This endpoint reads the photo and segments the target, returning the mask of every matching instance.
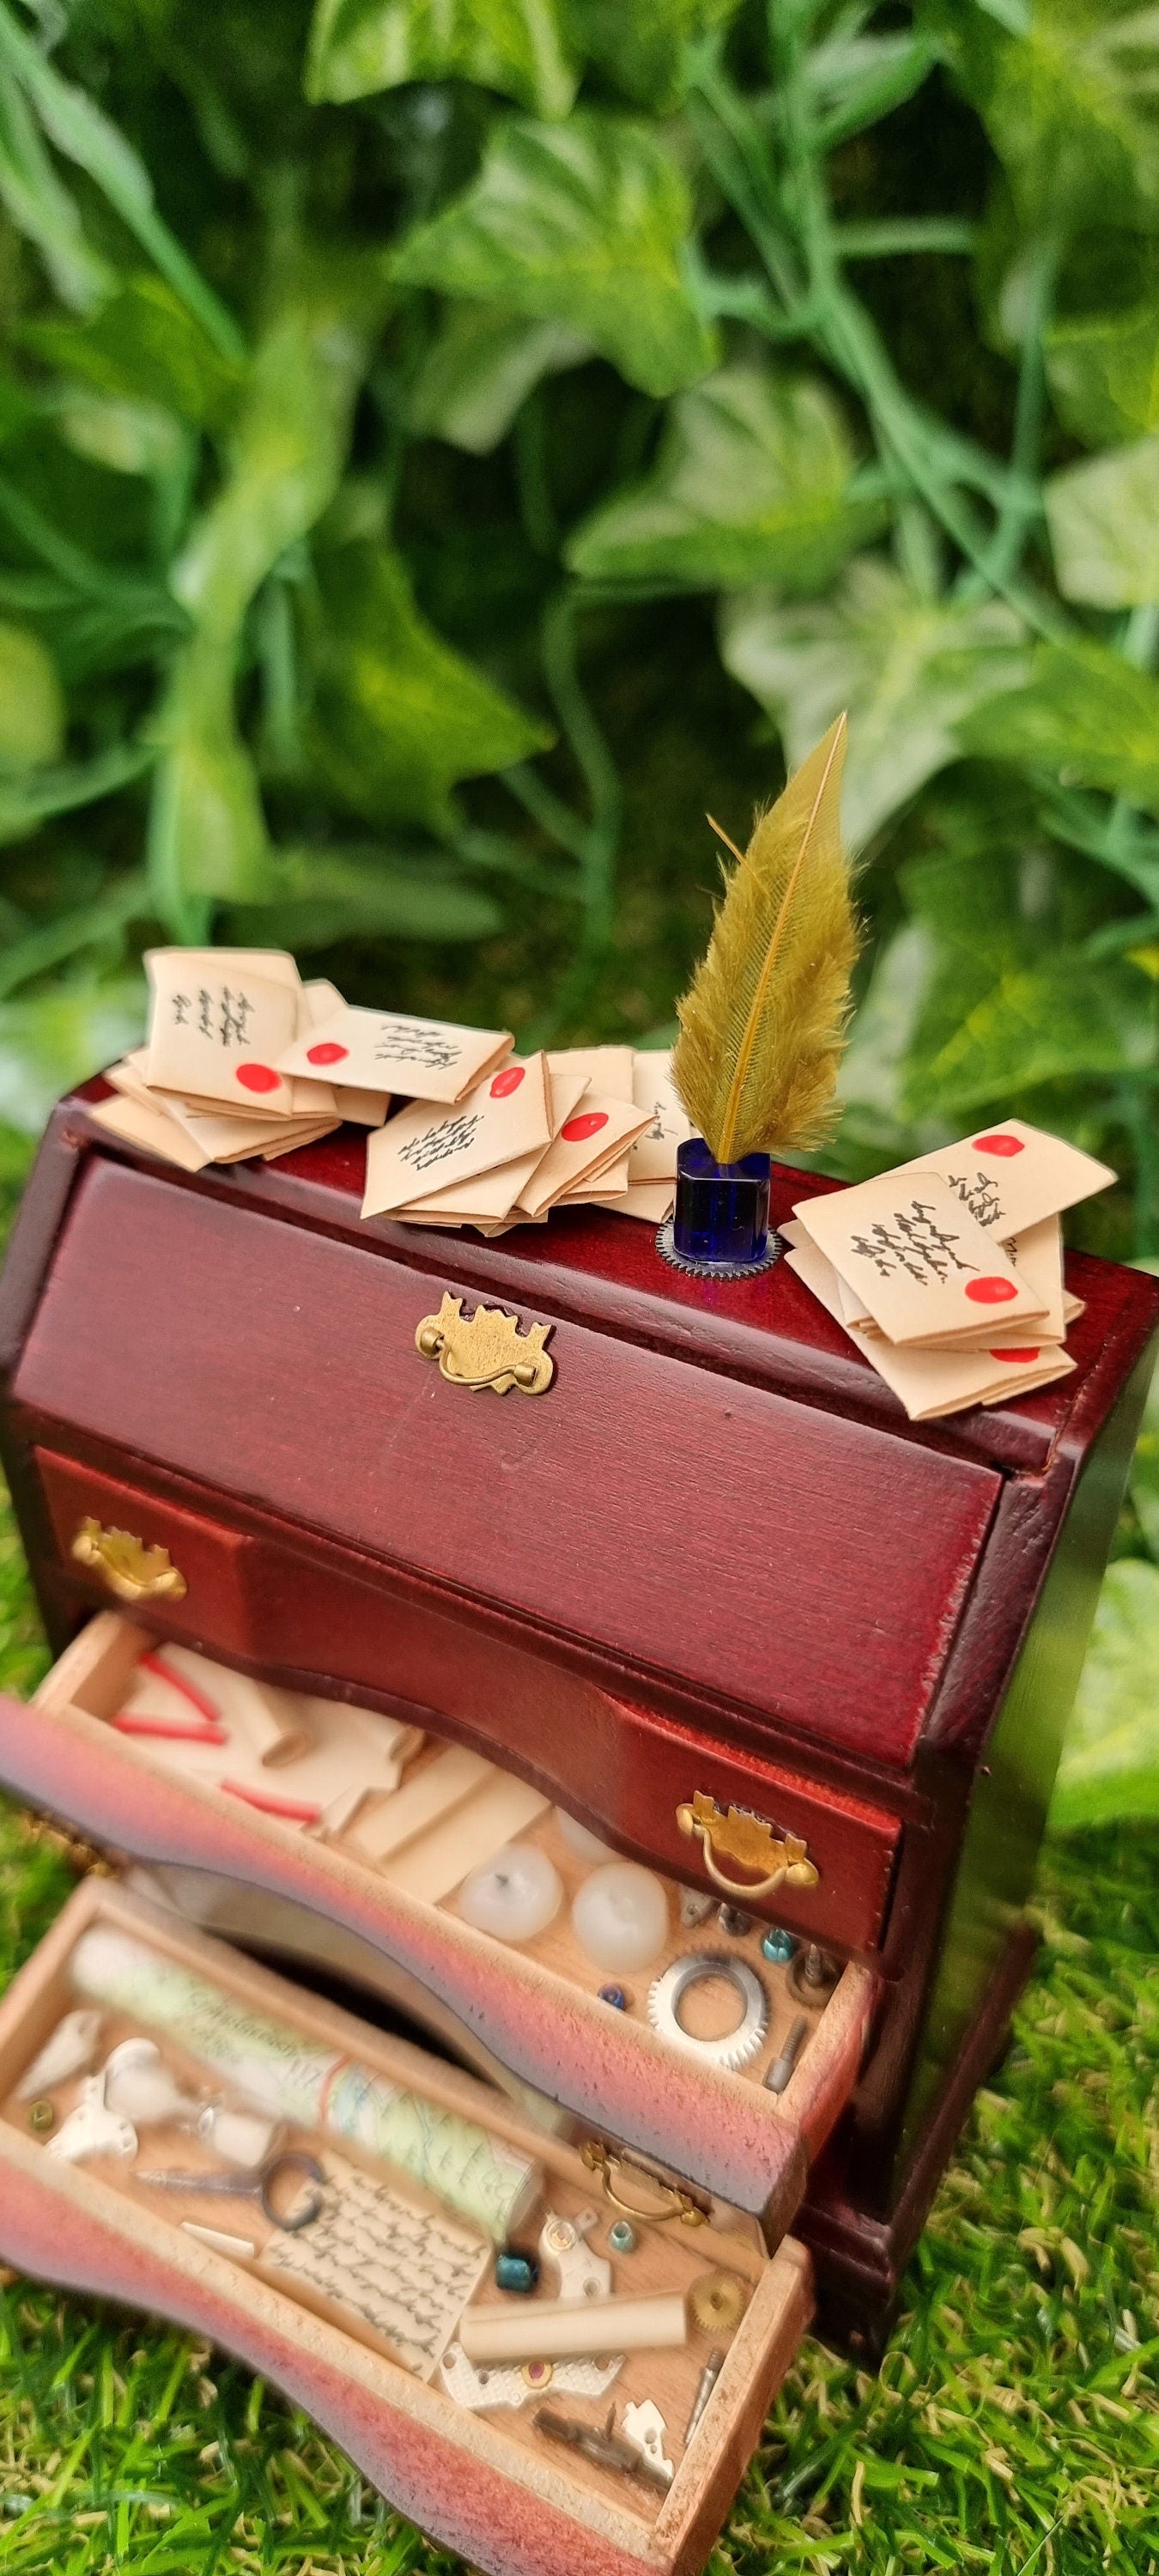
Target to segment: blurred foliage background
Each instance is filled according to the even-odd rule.
[[[138,1033],[141,946],[158,937],[286,943],[355,997],[497,1019],[528,1039],[661,1034],[707,927],[716,869],[705,806],[736,835],[842,704],[852,717],[846,812],[869,930],[836,1165],[857,1174],[907,1156],[1001,1106],[1063,1131],[1116,1164],[1122,1187],[1079,1213],[1079,1238],[1128,1260],[1159,1261],[1159,15],[1109,0],[325,0],[0,0],[0,1175],[15,1183],[51,1098]],[[1159,1428],[1148,1432],[1063,1794],[1113,1813],[1159,1775]]]

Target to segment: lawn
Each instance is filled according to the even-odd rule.
[[[1159,2066],[1159,1835],[1154,1828],[1090,1834],[1048,1847],[1036,1895],[1044,1942],[1007,2063],[977,2105],[907,2279],[904,2305],[880,2375],[872,2377],[809,2342],[787,2383],[712,2565],[712,2575],[838,2568],[866,2576],[962,2566],[1005,2576],[1079,2576],[1101,2568],[1159,2571],[1159,2245],[1156,2071]],[[183,2336],[86,2300],[62,2298],[14,2280],[0,2291],[0,2576],[94,2576],[110,2568],[157,2576],[286,2570],[297,2576],[431,2576],[454,2567],[370,2492],[338,2451],[266,2386]],[[15,1812],[0,1807],[0,1983],[47,1929],[71,1882],[53,1853],[27,1838]],[[18,1542],[8,1519],[0,1531],[0,1684],[31,1689],[46,1661]]]

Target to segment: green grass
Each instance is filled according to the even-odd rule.
[[[1159,2063],[1159,1836],[1122,1830],[1052,1847],[1040,1876],[1043,1953],[1002,2075],[980,2098],[909,2275],[903,2314],[877,2378],[807,2344],[774,2411],[711,2573],[834,2569],[897,2576],[904,2570],[989,2569],[997,2576],[1078,2576],[1106,2568],[1159,2572],[1159,2251],[1156,2080]],[[434,2576],[459,2564],[426,2544],[367,2488],[331,2443],[244,2370],[157,2324],[15,2282],[0,2291],[0,2576],[95,2576],[111,2568],[151,2576],[292,2570],[292,2576]],[[25,1839],[13,1810],[0,1807],[0,1984],[35,1944],[68,1892],[69,1879],[53,1855]],[[45,1661],[17,1542],[8,1522],[0,1526],[0,1684],[31,1688]]]

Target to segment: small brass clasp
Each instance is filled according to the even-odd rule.
[[[600,2176],[605,2199],[622,2214],[641,2223],[658,2224],[674,2221],[693,2228],[707,2224],[709,2213],[690,2191],[661,2177],[622,2151],[611,2149],[600,2140],[588,2139],[580,2147],[580,2159],[589,2171]],[[649,2192],[659,2195],[659,2205],[641,2205],[640,2200],[625,2200],[617,2187],[625,2173]]]
[[[543,1346],[553,1325],[539,1322],[522,1331],[517,1318],[500,1309],[480,1306],[468,1317],[463,1315],[461,1299],[444,1294],[438,1314],[421,1319],[415,1334],[416,1347],[424,1358],[438,1363],[440,1373],[449,1383],[477,1390],[488,1387],[502,1395],[514,1388],[531,1395],[543,1393],[552,1381],[555,1365]]]
[[[765,1896],[784,1883],[799,1887],[812,1887],[818,1883],[820,1872],[807,1855],[807,1843],[792,1835],[779,1836],[773,1826],[750,1810],[731,1805],[725,1813],[708,1793],[696,1792],[691,1802],[677,1807],[676,1818],[681,1833],[700,1840],[705,1870],[714,1883],[732,1898],[746,1901]],[[757,1878],[742,1879],[729,1876],[720,1866],[718,1856],[737,1862],[742,1869],[762,1873]]]
[[[150,1546],[131,1533],[115,1528],[104,1528],[92,1517],[81,1519],[70,1551],[76,1562],[101,1574],[108,1589],[120,1599],[133,1603],[154,1599],[182,1599],[187,1589],[185,1578],[172,1562],[167,1551],[159,1545]]]

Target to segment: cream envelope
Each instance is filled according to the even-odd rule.
[[[651,1183],[631,1183],[625,1192],[608,1198],[593,1198],[590,1204],[606,1207],[612,1212],[637,1218],[658,1226],[672,1214],[675,1203],[675,1184],[669,1180]]]
[[[343,1083],[338,1105],[342,1119],[368,1127],[379,1127],[385,1122],[392,1096],[389,1091],[362,1089]],[[311,979],[302,986],[304,1017],[300,1015],[298,1033],[301,1039],[307,1025],[312,1032],[326,1018],[345,1008],[344,999],[336,986],[327,979]]]
[[[671,1052],[637,1052],[634,1059],[633,1094],[637,1107],[651,1111],[650,1124],[630,1148],[628,1163],[629,1182],[633,1185],[675,1180],[677,1147],[694,1133],[692,1125],[672,1086],[671,1075]]]
[[[793,1212],[842,1277],[849,1279],[886,1337],[902,1346],[978,1335],[979,1326],[1027,1321],[1042,1313],[1042,1301],[1019,1279],[1001,1247],[978,1226],[951,1187],[927,1167],[908,1175],[887,1174],[845,1190],[799,1202]]]
[[[140,1047],[107,1071],[106,1078],[115,1088],[153,1112],[160,1112],[199,1149],[205,1161],[232,1162],[259,1155],[273,1142],[279,1151],[337,1124],[336,1119],[287,1119],[257,1115],[244,1117],[206,1109],[191,1110],[180,1096],[151,1091],[143,1075],[149,1051]]]
[[[982,1128],[958,1144],[941,1147],[898,1168],[909,1174],[918,1169],[934,1171],[948,1184],[981,1227],[1005,1242],[1110,1185],[1118,1177],[1110,1168],[1067,1142],[1018,1119],[1002,1119]]]
[[[300,1127],[294,1122],[292,1132],[283,1135],[280,1140],[269,1142],[261,1148],[261,1159],[268,1162],[280,1159],[336,1131],[343,1122],[339,1115],[320,1120],[304,1122]],[[231,1157],[218,1157],[218,1161],[246,1159],[242,1155]]]
[[[634,1049],[615,1043],[552,1051],[551,1062],[562,1069],[584,1073],[592,1095],[634,1104],[633,1074]],[[626,1144],[608,1163],[609,1187],[627,1187],[629,1148]]]
[[[1066,1321],[1061,1220],[1055,1215],[1028,1229],[1002,1247],[1024,1284],[1041,1298],[1043,1310],[1035,1322],[1035,1339],[1058,1342],[1065,1340]],[[841,1319],[853,1329],[874,1336],[879,1330],[867,1308],[845,1279],[839,1279]],[[998,1331],[982,1328],[971,1338],[978,1348],[988,1348],[1007,1339],[1025,1340],[1025,1332],[1017,1325]],[[968,1347],[965,1337],[955,1337],[955,1348]]]
[[[147,1105],[136,1097],[120,1093],[115,1098],[96,1105],[90,1113],[96,1122],[115,1136],[189,1172],[198,1172],[212,1161],[211,1153],[196,1144],[161,1108]]]
[[[412,1201],[395,1213],[405,1220],[419,1222],[446,1221],[464,1226],[499,1221],[507,1216],[543,1158],[543,1148],[537,1147],[473,1181],[444,1188],[425,1198]],[[580,1073],[556,1073],[550,1055],[547,1060],[551,1138],[557,1136],[588,1090],[587,1079]]]
[[[582,1178],[594,1170],[605,1171],[611,1148],[613,1161],[647,1122],[644,1115],[625,1102],[588,1092],[577,1112],[566,1121],[519,1198],[519,1207],[531,1217],[546,1212],[568,1191],[574,1192]]]
[[[786,1262],[893,1391],[912,1420],[936,1419],[979,1404],[999,1403],[1049,1384],[1073,1371],[1075,1363],[1056,1347],[1025,1343],[1025,1359],[1010,1351],[997,1353],[899,1349],[880,1337],[869,1340],[843,1321],[837,1273],[798,1221],[790,1221],[779,1228],[789,1246]]]
[[[362,1213],[365,1218],[409,1207],[428,1178],[430,1189],[466,1182],[537,1148],[540,1152],[551,1142],[546,1060],[541,1052],[525,1060],[517,1060],[483,1079],[462,1103],[447,1109],[427,1101],[414,1101],[368,1138],[366,1184]]]
[[[150,1088],[194,1096],[196,1103],[233,1105],[246,1115],[259,1108],[269,1118],[293,1115],[297,1106],[292,1087],[274,1064],[291,1040],[298,1025],[300,986],[294,963],[279,952],[163,949],[148,952],[145,959],[152,995],[146,1076]]]
[[[429,1102],[460,1105],[486,1075],[499,1069],[512,1051],[511,1033],[482,1030],[346,1004],[321,1020],[295,1043],[287,1042],[278,1060],[281,1073],[321,1076],[333,1084],[390,1093]]]

